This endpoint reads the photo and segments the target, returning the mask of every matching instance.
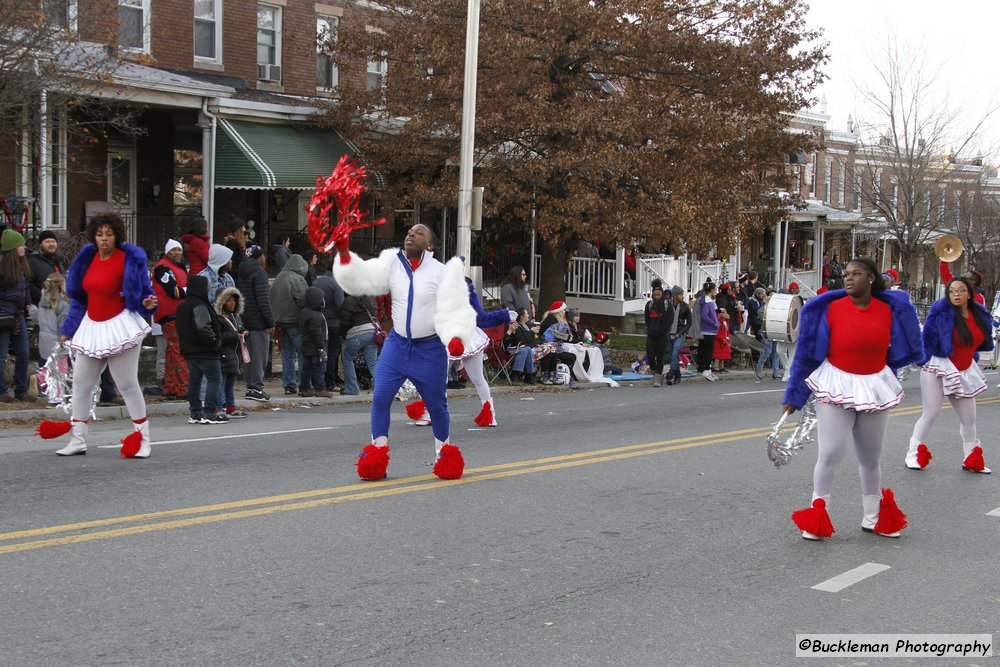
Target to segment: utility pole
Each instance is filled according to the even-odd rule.
[[[467,268],[471,260],[471,227],[472,205],[473,162],[476,104],[480,0],[468,0],[467,32],[464,71],[463,102],[461,137],[457,234],[457,244],[456,255],[467,257]]]

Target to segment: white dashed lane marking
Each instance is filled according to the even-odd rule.
[[[890,566],[876,563],[867,563],[811,587],[812,589],[827,592],[835,593],[874,575],[886,570],[890,569]]]

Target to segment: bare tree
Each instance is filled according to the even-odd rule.
[[[998,108],[994,106],[970,119],[967,110],[949,109],[946,93],[935,69],[921,53],[911,53],[890,37],[880,61],[871,60],[877,83],[858,88],[867,111],[863,111],[856,130],[859,135],[853,173],[865,209],[871,212],[897,245],[901,258],[901,282],[909,284],[910,259],[920,255],[941,232],[955,231],[958,212],[955,193],[974,187],[982,168],[982,140],[984,127]],[[967,169],[976,166],[972,157],[979,155],[978,169]]]
[[[785,132],[789,115],[809,105],[809,95],[821,78],[818,67],[826,55],[805,27],[802,0],[707,0],[566,2],[562,0],[502,0],[483,4],[480,33],[476,139],[476,184],[486,188],[484,216],[510,227],[533,228],[540,235],[542,259],[542,302],[562,298],[569,251],[579,238],[623,245],[638,239],[652,249],[668,244],[677,251],[707,251],[769,224],[785,210],[768,196],[789,186],[783,166],[788,154],[806,150],[812,138]],[[413,200],[428,206],[454,206],[457,196],[466,3],[462,0],[407,0],[358,21],[345,21],[335,44],[330,44],[343,68],[366,62],[388,62],[385,83],[371,82],[367,91],[344,87],[339,103],[331,109],[330,121],[351,129],[376,167],[394,176],[392,190],[384,194],[388,205],[406,209]]]

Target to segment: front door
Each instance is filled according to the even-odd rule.
[[[108,189],[107,200],[121,216],[125,222],[127,238],[130,242],[135,242],[136,236],[136,157],[134,149],[109,149],[107,167],[107,185]]]

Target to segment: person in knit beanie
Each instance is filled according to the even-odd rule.
[[[0,402],[35,400],[28,396],[28,339],[25,312],[26,308],[31,302],[29,286],[30,271],[25,255],[25,240],[22,234],[7,228],[0,236],[0,350],[4,350],[4,358],[8,349],[13,346],[15,354],[15,361],[13,378],[14,398],[8,394],[7,381],[0,367]]]

